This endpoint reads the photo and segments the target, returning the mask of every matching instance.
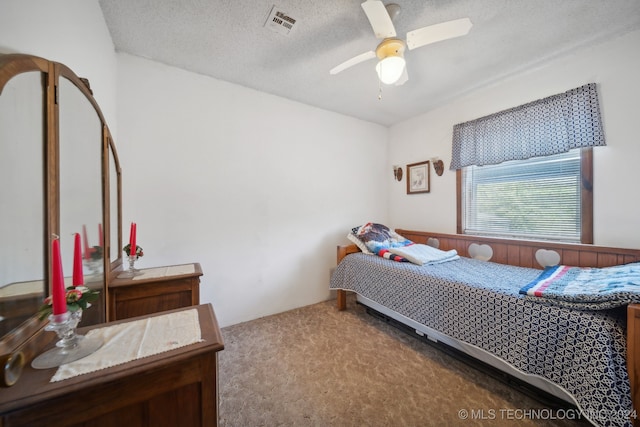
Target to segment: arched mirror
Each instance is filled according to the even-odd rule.
[[[45,117],[45,93],[42,75],[38,70],[16,75],[7,82],[4,88],[0,87],[0,183],[0,257],[2,264],[0,271],[0,337],[9,334],[33,315],[43,301],[45,293],[45,255],[43,242],[45,225],[45,157],[43,144]]]
[[[80,235],[80,252],[85,286],[100,292],[101,296],[94,304],[92,308],[83,313],[82,325],[102,323],[105,319],[104,252],[102,172],[102,122],[88,98],[67,78],[61,76],[58,83],[59,172],[60,242],[65,278],[71,280],[73,270],[75,233]]]
[[[108,127],[87,83],[62,64],[33,56],[16,54],[0,55],[0,180],[0,292],[0,365],[13,353],[22,351],[28,338],[45,325],[38,320],[37,312],[49,290],[51,279],[50,250],[53,237],[59,235],[65,282],[72,284],[74,252],[74,234],[80,234],[84,285],[100,292],[100,298],[82,315],[82,326],[106,322],[107,282],[112,271],[121,265],[121,256],[120,169],[117,155]]]

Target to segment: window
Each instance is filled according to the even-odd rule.
[[[457,232],[527,239],[544,239],[593,244],[592,147],[606,145],[600,117],[597,89],[595,82],[583,86],[473,120],[454,125],[453,132],[451,169],[457,170]]]
[[[458,233],[485,235],[500,237],[592,243],[592,213],[591,170],[592,159],[591,148],[586,148],[548,156],[504,162],[496,165],[468,166],[459,170]]]

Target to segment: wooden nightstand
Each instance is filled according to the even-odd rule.
[[[112,321],[150,314],[199,304],[199,290],[200,278],[203,274],[199,263],[140,269],[141,274],[131,278],[117,278],[111,281],[108,288],[108,320]]]

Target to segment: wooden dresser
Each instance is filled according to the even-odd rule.
[[[27,365],[17,385],[0,390],[0,426],[6,427],[21,426],[147,426],[216,426],[218,417],[217,376],[217,353],[225,348],[212,306],[208,304],[175,311],[197,308],[203,341],[159,354],[57,382],[49,382],[57,368],[36,370]],[[53,332],[44,332],[49,336],[48,343],[42,347],[42,351],[49,349],[57,339]],[[96,326],[79,330],[83,334]]]
[[[199,304],[199,290],[200,278],[203,274],[199,263],[150,268],[139,270],[140,275],[130,278],[116,278],[109,283],[108,290],[108,320],[113,321],[155,313],[162,311],[191,306]]]

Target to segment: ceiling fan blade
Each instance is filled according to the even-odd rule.
[[[407,68],[405,64],[405,66],[402,74],[398,80],[395,84],[397,86],[398,86],[402,85],[408,81],[408,77]]]
[[[462,18],[425,27],[407,33],[406,43],[409,50],[411,50],[425,45],[465,35],[468,33],[472,26],[472,24],[469,18]]]
[[[362,7],[368,19],[377,38],[382,39],[396,36],[396,32],[393,23],[385,6],[380,0],[367,0],[361,4]]]
[[[334,75],[344,70],[367,60],[372,59],[376,57],[375,51],[369,51],[354,57],[342,63],[330,70],[330,75]]]

